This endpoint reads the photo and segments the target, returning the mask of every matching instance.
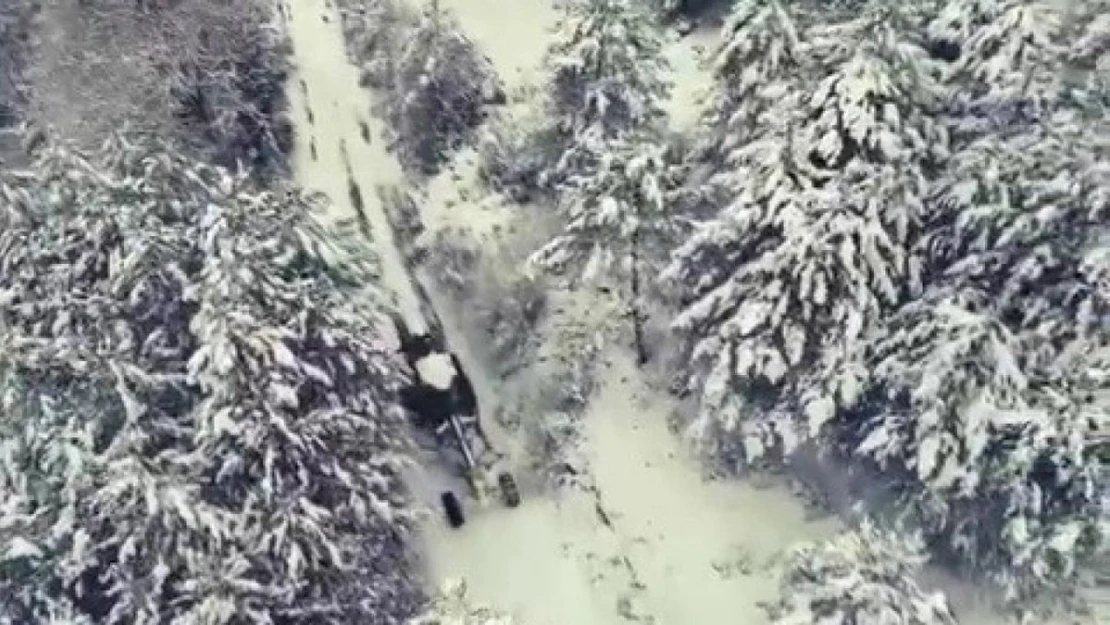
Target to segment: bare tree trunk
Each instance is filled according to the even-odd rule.
[[[630,244],[631,276],[631,315],[632,319],[634,343],[637,359],[637,365],[641,366],[647,363],[649,357],[647,353],[643,335],[643,316],[641,312],[640,299],[639,248],[639,233],[638,229],[632,233]]]

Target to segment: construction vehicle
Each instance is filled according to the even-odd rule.
[[[496,451],[482,427],[475,392],[456,355],[447,351],[444,338],[433,330],[420,334],[412,334],[401,318],[395,317],[401,351],[414,374],[413,384],[402,391],[402,402],[418,427],[432,433],[437,444],[443,451],[454,451],[454,460],[479,506],[486,506],[492,494],[498,494],[504,505],[514,508],[521,503],[520,493],[512,473],[505,468],[505,455]],[[452,491],[441,492],[441,503],[449,525],[458,529],[465,521],[461,501]]]

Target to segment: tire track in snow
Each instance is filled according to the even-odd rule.
[[[350,156],[347,150],[345,139],[341,139],[338,148],[340,152],[347,178],[347,184],[348,196],[351,206],[355,213],[360,232],[369,241],[374,242],[374,238],[372,228],[366,213],[364,197],[361,188],[355,178],[350,161]]]

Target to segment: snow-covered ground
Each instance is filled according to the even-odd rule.
[[[681,442],[667,427],[667,417],[675,407],[668,396],[644,382],[622,345],[608,349],[599,388],[585,415],[585,451],[596,493],[568,490],[552,493],[522,471],[526,464],[520,441],[488,418],[484,421],[494,444],[512,452],[525,501],[516,509],[467,505],[468,524],[451,531],[438,515],[430,515],[423,534],[430,586],[452,576],[466,579],[473,598],[512,612],[525,625],[618,625],[630,620],[661,625],[757,625],[766,621],[757,604],[774,596],[773,558],[796,541],[819,538],[833,529],[833,523],[806,521],[801,505],[782,490],[761,490],[739,482],[707,482]],[[370,94],[358,86],[358,72],[346,59],[338,17],[324,0],[284,0],[296,67],[289,89],[298,136],[294,162],[296,178],[308,188],[320,190],[332,198],[336,218],[358,218],[352,183],[360,189],[362,210],[382,260],[384,284],[393,290],[405,318],[414,323],[421,310],[374,187],[404,182],[399,166],[381,143],[380,122],[368,116]],[[458,14],[462,27],[490,57],[510,92],[537,79],[537,70],[556,15],[551,0],[439,0]],[[468,231],[478,241],[529,226],[518,210],[481,197],[473,180],[472,153],[464,152],[448,172],[430,181],[421,207],[423,220],[430,230]],[[448,340],[472,378],[483,414],[492,415],[509,389],[482,368],[468,311],[461,310],[448,294],[428,288],[429,297],[442,318]],[[693,100],[709,84],[697,50],[713,40],[702,33],[667,48],[675,73],[674,123],[685,128],[695,122]],[[448,482],[435,466],[412,475],[413,491],[434,510],[438,493]],[[565,314],[605,308],[599,305],[569,306]],[[986,625],[994,620],[983,617],[962,621],[968,625]],[[369,125],[372,141],[362,140],[362,124]]]
[[[524,503],[515,510],[492,508],[475,512],[461,532],[436,521],[426,527],[428,573],[435,584],[454,577],[466,579],[472,599],[509,611],[524,625],[619,625],[631,620],[656,624],[757,625],[766,621],[757,603],[773,598],[775,589],[774,558],[793,543],[826,535],[834,528],[830,522],[810,522],[798,502],[782,491],[757,489],[739,482],[704,482],[699,466],[666,425],[674,406],[669,397],[643,384],[625,348],[610,348],[598,390],[585,415],[585,454],[596,494],[569,489],[554,493],[541,489],[538,478],[523,476]],[[491,414],[501,397],[513,392],[481,372],[457,310],[442,315],[453,345],[469,356],[484,414]],[[507,447],[519,447],[494,425],[487,422]],[[449,300],[441,295],[432,294],[442,312]],[[515,386],[527,386],[532,378],[512,380]],[[516,463],[519,477],[525,463]]]

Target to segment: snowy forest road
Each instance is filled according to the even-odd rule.
[[[338,18],[318,0],[291,0],[281,5],[287,33],[293,45],[293,70],[286,85],[296,139],[291,160],[294,178],[305,188],[328,196],[330,212],[326,217],[335,222],[353,220],[372,245],[380,262],[381,284],[394,298],[398,312],[410,330],[420,333],[428,328],[420,298],[412,282],[376,189],[380,185],[402,184],[405,180],[400,166],[380,139],[380,122],[367,116],[369,93],[360,87],[357,69],[348,62]],[[465,489],[465,483],[451,478],[446,472],[430,472],[418,482],[426,487],[417,495],[429,495],[424,500],[431,502],[438,491],[448,489]]]
[[[462,530],[450,530],[438,515],[432,516],[423,533],[429,581],[434,585],[449,577],[465,578],[474,598],[512,612],[525,625],[616,625],[629,622],[716,625],[764,622],[758,603],[772,597],[773,577],[759,574],[759,563],[772,560],[779,548],[816,533],[786,493],[756,490],[739,485],[706,484],[665,425],[669,402],[638,386],[624,353],[615,353],[590,414],[589,448],[597,493],[570,491],[554,496],[540,493],[521,475],[525,501],[519,508],[472,511]],[[358,86],[358,70],[347,61],[339,17],[323,0],[290,0],[284,6],[295,66],[288,89],[297,136],[293,162],[296,179],[307,188],[321,191],[331,198],[335,219],[358,219],[380,255],[384,286],[394,291],[406,322],[420,316],[420,302],[398,250],[393,245],[389,222],[378,197],[365,191],[404,181],[398,164],[379,139],[382,122],[367,118],[370,94]],[[420,501],[431,506],[448,478],[432,465],[414,475],[411,484]],[[441,309],[448,341],[466,365],[475,362],[460,335],[458,313]],[[485,416],[494,413],[498,390],[476,369],[470,371]],[[487,419],[488,432],[495,442],[509,438]],[[430,298],[442,308],[449,299],[433,292]]]
[[[391,228],[375,190],[380,185],[400,184],[404,180],[400,165],[379,139],[379,121],[366,118],[368,93],[359,86],[357,68],[347,62],[339,19],[321,12],[324,3],[311,0],[292,0],[284,3],[283,12],[293,47],[294,69],[287,88],[296,135],[292,164],[294,177],[308,189],[323,192],[331,201],[333,220],[355,220],[366,237],[373,242],[380,261],[383,285],[392,291],[399,312],[412,331],[421,332],[425,324],[419,298],[411,284],[403,258],[394,243]]]

